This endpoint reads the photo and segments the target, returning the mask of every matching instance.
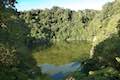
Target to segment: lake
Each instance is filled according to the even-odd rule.
[[[57,66],[52,64],[43,64],[38,66],[40,67],[43,74],[48,74],[49,76],[55,80],[58,80],[63,78],[67,75],[72,73],[73,72],[77,70],[80,70],[80,63],[78,62],[73,62],[66,64]]]
[[[89,53],[91,48],[91,44],[89,42],[85,41],[74,41],[70,42],[57,42],[55,43],[51,46],[44,49],[37,49],[35,50],[33,55],[36,61],[38,66],[41,67],[42,73],[50,75],[53,79],[54,77],[54,80],[58,80],[62,78],[66,75],[71,73],[79,69],[80,67],[80,62],[88,58],[89,58]]]

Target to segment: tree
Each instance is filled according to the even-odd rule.
[[[13,15],[15,14],[15,3],[17,3],[16,0],[0,0],[0,26],[6,23],[7,19],[8,19]]]

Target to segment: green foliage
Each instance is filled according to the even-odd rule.
[[[120,43],[120,38],[119,36],[115,34],[116,35],[113,35],[105,40],[101,42],[97,45],[94,48],[94,54],[92,58],[87,60],[84,60],[81,64],[81,71],[79,71],[83,73],[79,73],[76,74],[75,72],[76,79],[80,80],[79,79],[81,78],[81,80],[89,80],[87,79],[94,80],[92,79],[97,80],[119,80],[120,76],[119,75],[120,71],[119,67],[120,69],[120,64],[118,59],[120,56],[120,52],[119,54],[120,50],[120,46],[119,41]],[[88,76],[83,76],[82,78],[76,75],[84,75],[82,74],[84,73],[85,74]]]
[[[30,79],[33,80],[37,78],[38,76],[41,77],[41,76],[43,77],[45,76],[41,74],[41,72],[40,68],[37,68],[36,63],[32,56],[31,51],[28,47],[29,47],[29,40],[30,38],[28,34],[30,33],[29,28],[25,22],[19,18],[17,17],[19,16],[15,15],[16,13],[16,11],[14,9],[14,3],[17,1],[15,0],[0,0],[0,80],[26,80]],[[6,6],[8,7],[5,7]]]
[[[16,0],[0,0],[0,80],[26,80],[30,79],[37,80],[49,80],[49,77],[47,75],[43,75],[41,74],[41,70],[36,65],[36,63],[54,63],[59,64],[68,63],[70,59],[70,61],[79,57],[79,58],[84,61],[81,63],[81,71],[80,73],[78,72],[74,74],[77,80],[116,80],[120,78],[119,74],[120,70],[120,63],[118,59],[120,56],[120,43],[119,45],[120,39],[120,13],[120,4],[119,0],[118,0],[105,4],[102,11],[88,10],[88,9],[81,11],[73,11],[69,9],[64,9],[57,7],[56,6],[51,9],[39,10],[33,10],[24,12],[20,12],[20,14],[18,18],[16,15],[15,6]],[[76,40],[87,40],[93,41],[94,53],[93,58],[91,59],[86,60],[89,56],[88,57],[89,52],[88,52],[91,45],[79,44],[82,46],[76,45],[74,46],[69,44],[69,48],[65,46],[67,44],[61,45],[64,47],[60,48],[58,44],[56,44],[56,41],[61,41],[59,40],[64,41],[71,43],[73,43],[69,41]],[[45,50],[41,51],[37,50],[39,45],[44,45],[45,44],[50,46],[52,47],[46,49],[46,52]],[[51,46],[51,44],[50,45],[51,42],[55,44]],[[31,54],[32,51],[37,54]],[[34,51],[33,47],[37,47]],[[36,58],[37,62],[33,59]]]
[[[118,31],[117,27],[119,23],[118,24],[120,17],[119,18],[120,14],[119,16],[120,10],[120,5],[119,7],[120,3],[119,1],[112,1],[114,2],[110,2],[104,5],[102,11],[96,15],[94,19],[93,19],[89,25],[88,31],[91,31],[89,32],[89,36],[91,39],[93,34],[93,39],[95,35],[96,39],[96,42],[95,40],[94,45],[99,44],[99,42],[101,42],[109,37],[113,34],[117,34],[118,32]]]
[[[8,47],[9,45],[5,46],[6,45],[0,44],[0,66],[16,66],[19,63],[19,60],[17,60],[17,52],[16,52],[16,49],[14,47]],[[7,47],[8,47],[8,48]]]
[[[97,58],[99,62],[100,61],[102,64],[104,62],[105,63],[104,66],[105,64],[114,68],[118,70],[119,72],[120,63],[116,60],[117,59],[115,58],[120,56],[120,52],[119,54],[120,50],[119,47],[120,49],[120,43],[119,45],[120,39],[119,37],[115,35],[116,36],[113,36],[105,40],[97,45],[96,46],[94,50],[94,54],[93,58]]]
[[[87,34],[86,34],[87,32],[85,28],[87,27],[90,22],[98,12],[94,10],[88,10],[80,11],[76,12],[68,9],[64,9],[57,7],[53,7],[50,11],[49,9],[43,10],[34,10],[25,12],[21,12],[20,17],[20,18],[24,19],[27,24],[28,22],[28,24],[31,29],[31,33],[30,35],[36,39],[45,39],[54,41],[63,40],[61,41],[66,40],[86,40],[87,38]]]
[[[0,0],[0,27],[3,25],[5,25],[6,21],[10,19],[8,18],[12,18],[10,17],[15,15],[15,6],[14,6],[16,2],[16,0]],[[13,13],[14,13],[14,14],[13,15]]]
[[[4,6],[14,7],[14,6],[16,2],[16,0],[1,0],[0,3],[0,5],[6,7]]]
[[[120,17],[119,19],[120,5],[119,7],[120,3],[119,0],[117,0],[110,3],[108,3],[103,6],[103,10],[98,14],[95,17],[90,23],[88,28],[89,34],[88,38],[89,36],[91,39],[93,35],[93,42],[94,51],[93,49],[93,58],[83,61],[81,71],[85,73],[86,73],[87,76],[83,76],[83,78],[79,77],[80,76],[76,77],[76,79],[87,80],[119,80],[120,78],[119,74],[120,70],[119,68],[120,68],[119,58],[120,56],[120,51],[119,47],[120,47],[119,41],[120,43],[119,31],[119,27]],[[82,73],[78,73],[74,75],[82,75]]]

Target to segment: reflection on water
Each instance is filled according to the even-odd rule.
[[[87,58],[89,58],[89,53],[91,48],[91,44],[89,42],[85,41],[75,41],[71,42],[66,42],[68,43],[64,42],[57,42],[53,44],[55,45],[51,45],[53,46],[47,48],[43,50],[35,50],[34,54],[33,55],[36,60],[39,66],[40,63],[41,64],[46,64],[44,63],[52,64],[61,65],[73,62],[74,60],[76,63],[76,60],[83,60]]]
[[[59,66],[57,66],[50,64],[43,64],[38,66],[41,67],[42,73],[50,75],[50,76],[56,80],[63,78],[64,76],[79,69],[80,67],[80,63],[78,62],[71,62],[71,63]]]
[[[89,58],[89,52],[91,48],[91,44],[89,42],[85,41],[75,41],[71,42],[59,42],[53,43],[55,44],[50,47],[46,48],[42,50],[41,49],[35,50],[34,54],[33,55],[36,60],[39,67],[41,67],[42,73],[47,74],[55,80],[60,80],[60,79],[65,77],[67,75],[72,73],[80,68],[80,62],[85,59],[88,58]]]

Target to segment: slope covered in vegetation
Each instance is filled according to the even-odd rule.
[[[96,39],[95,44],[96,44],[104,40],[113,34],[118,32],[117,25],[119,21],[119,16],[120,9],[119,4],[120,4],[119,0],[118,0],[111,2],[107,3],[104,5],[102,10],[101,11],[91,10],[85,9],[87,10],[80,11],[82,10],[77,11],[73,11],[69,9],[65,9],[57,7],[53,7],[52,9],[38,10],[25,11],[20,13],[20,18],[24,19],[25,21],[29,26],[31,30],[30,32],[30,36],[34,37],[35,39],[55,41],[60,41],[83,40],[87,40],[92,42],[95,37]]]
[[[120,17],[119,18],[120,14],[119,15],[120,11],[120,5],[119,7],[120,3],[119,0],[115,0],[117,1],[107,3],[104,5],[102,11],[97,15],[96,16],[93,20],[93,22],[92,20],[89,26],[89,32],[90,30],[92,34],[96,37],[96,41],[95,44],[96,44],[104,40],[109,37],[113,34],[117,34],[118,32],[118,28]],[[90,29],[94,28],[93,29],[93,30]]]
[[[96,80],[119,80],[120,78],[119,73],[120,75],[120,52],[120,43],[119,45],[120,39],[120,34],[119,30],[120,24],[119,26],[120,18],[120,14],[119,16],[120,10],[120,1],[118,0],[113,1],[115,2],[107,3],[107,4],[103,6],[103,10],[98,14],[96,16],[91,22],[89,26],[89,31],[94,35],[93,40],[93,46],[92,57],[89,59],[85,61],[83,61],[82,66],[82,72],[86,73],[84,74],[80,74],[78,71],[75,75],[78,80],[89,80],[87,79]],[[87,78],[86,76],[85,74],[87,74]]]
[[[36,62],[33,58],[31,54],[31,51],[28,46],[28,41],[26,41],[30,38],[27,35],[29,34],[29,30],[30,30],[26,23],[21,19],[18,16],[14,6],[16,2],[16,0],[0,0],[0,80],[26,80],[30,79],[34,80],[37,79],[41,80],[40,79],[44,80],[44,78],[45,78],[45,80],[47,79],[47,77],[48,76],[44,75],[41,74],[41,70],[40,68],[36,66]],[[45,77],[43,76],[46,76],[46,78]]]
[[[49,39],[53,41],[58,41],[62,40],[60,41],[75,40],[87,40],[88,37],[87,32],[88,34],[87,28],[90,23],[93,19],[94,17],[98,12],[99,11],[92,10],[88,10],[88,9],[81,11],[73,11],[69,9],[64,9],[57,7],[53,7],[53,8],[49,10],[50,9],[40,10],[30,10],[32,11],[21,12],[20,17],[20,18],[24,19],[27,24],[28,24],[31,29],[31,33],[30,35],[35,38],[38,39]]]
[[[118,0],[108,3],[103,6],[103,10],[99,11],[93,10],[88,10],[88,9],[81,11],[74,11],[67,9],[63,9],[58,7],[54,7],[51,9],[39,10],[35,10],[20,12],[21,13],[16,12],[14,5],[17,2],[14,0],[0,0],[0,80],[49,80],[48,76],[42,74],[40,68],[37,67],[37,63],[33,56],[33,55],[32,51],[37,47],[41,46],[45,48],[49,47],[58,41],[65,41],[69,43],[69,41],[74,40],[86,40],[92,43],[93,47],[91,52],[92,54],[91,58],[88,58],[81,62],[81,71],[76,71],[72,76],[76,78],[76,80],[120,80],[120,26],[120,1]],[[76,49],[80,47],[75,47]],[[73,52],[75,52],[74,49]],[[81,57],[81,55],[78,56]],[[82,56],[84,55],[83,53]]]

